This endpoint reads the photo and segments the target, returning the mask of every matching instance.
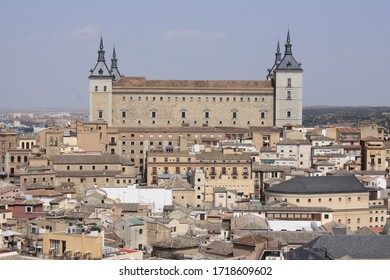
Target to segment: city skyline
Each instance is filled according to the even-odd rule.
[[[344,1],[340,3],[335,1],[314,4],[308,1],[270,3],[263,1],[222,1],[201,1],[181,3],[177,1],[151,2],[132,1],[128,2],[117,1],[108,6],[102,1],[84,1],[75,7],[76,2],[48,3],[37,1],[33,3],[5,1],[1,5],[1,32],[4,41],[0,46],[1,59],[5,67],[1,68],[0,80],[3,87],[0,109],[13,108],[23,110],[35,110],[46,108],[88,110],[88,83],[89,69],[95,66],[100,37],[104,38],[105,58],[109,65],[114,44],[116,48],[119,70],[125,76],[143,76],[149,79],[208,80],[265,80],[267,69],[272,67],[278,39],[283,52],[287,29],[291,34],[292,50],[295,58],[301,63],[304,70],[303,106],[347,105],[356,106],[383,106],[386,95],[386,67],[390,60],[384,55],[390,39],[385,35],[385,27],[389,20],[386,16],[386,6],[390,5],[384,1],[375,1],[377,5],[361,2]]]

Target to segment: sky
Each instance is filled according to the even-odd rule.
[[[143,0],[77,1],[23,0],[0,0],[0,110],[9,109],[26,110],[59,109],[88,110],[88,71],[96,65],[100,37],[103,37],[106,61],[110,67],[113,45],[116,49],[119,71],[126,76],[141,76],[152,79],[225,80],[266,80],[267,70],[273,66],[277,41],[280,40],[283,53],[287,30],[290,30],[293,55],[297,61],[301,62],[304,70],[303,101],[304,106],[390,106],[388,85],[390,58],[389,54],[390,46],[390,1],[374,1],[330,0],[324,1],[302,0],[259,1],[253,0],[163,0],[159,1]]]

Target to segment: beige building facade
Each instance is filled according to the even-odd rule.
[[[265,190],[266,202],[277,201],[283,201],[295,204],[302,207],[324,207],[333,209],[333,221],[339,223],[344,224],[352,230],[356,230],[364,226],[371,227],[378,225],[384,213],[373,213],[368,190],[353,176],[333,176],[331,177],[313,177],[295,178]],[[386,219],[385,216],[382,220]]]
[[[190,126],[199,127],[208,126],[212,127],[225,126],[247,127],[252,126],[276,126],[281,127],[286,124],[302,125],[302,68],[292,55],[292,46],[288,32],[283,58],[278,44],[274,65],[269,71],[267,80],[169,80],[150,80],[143,77],[123,77],[118,71],[116,55],[114,50],[110,69],[105,62],[103,42],[101,38],[98,54],[98,60],[89,77],[90,121],[106,121],[109,126],[120,127],[186,127]]]

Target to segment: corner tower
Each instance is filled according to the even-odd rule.
[[[98,57],[97,62],[94,68],[90,71],[91,73],[89,77],[89,121],[103,121],[107,122],[110,127],[112,124],[112,85],[114,77],[109,69],[106,64],[104,55],[105,53],[103,45],[103,40],[101,37],[98,53]]]
[[[303,69],[301,68],[301,64],[296,61],[292,54],[292,46],[290,38],[290,33],[288,30],[285,48],[285,52],[283,58],[279,61],[276,59],[273,72],[268,74],[267,78],[269,77],[273,79],[275,93],[274,106],[274,125],[277,127],[281,127],[288,124],[293,125],[302,125],[302,97],[303,75]]]

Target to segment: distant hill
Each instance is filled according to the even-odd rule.
[[[390,129],[390,107],[367,107],[361,106],[357,107],[339,106],[311,106],[303,108],[303,126],[308,127],[332,125],[347,126],[355,127],[367,124],[377,124],[384,127],[388,132]]]

